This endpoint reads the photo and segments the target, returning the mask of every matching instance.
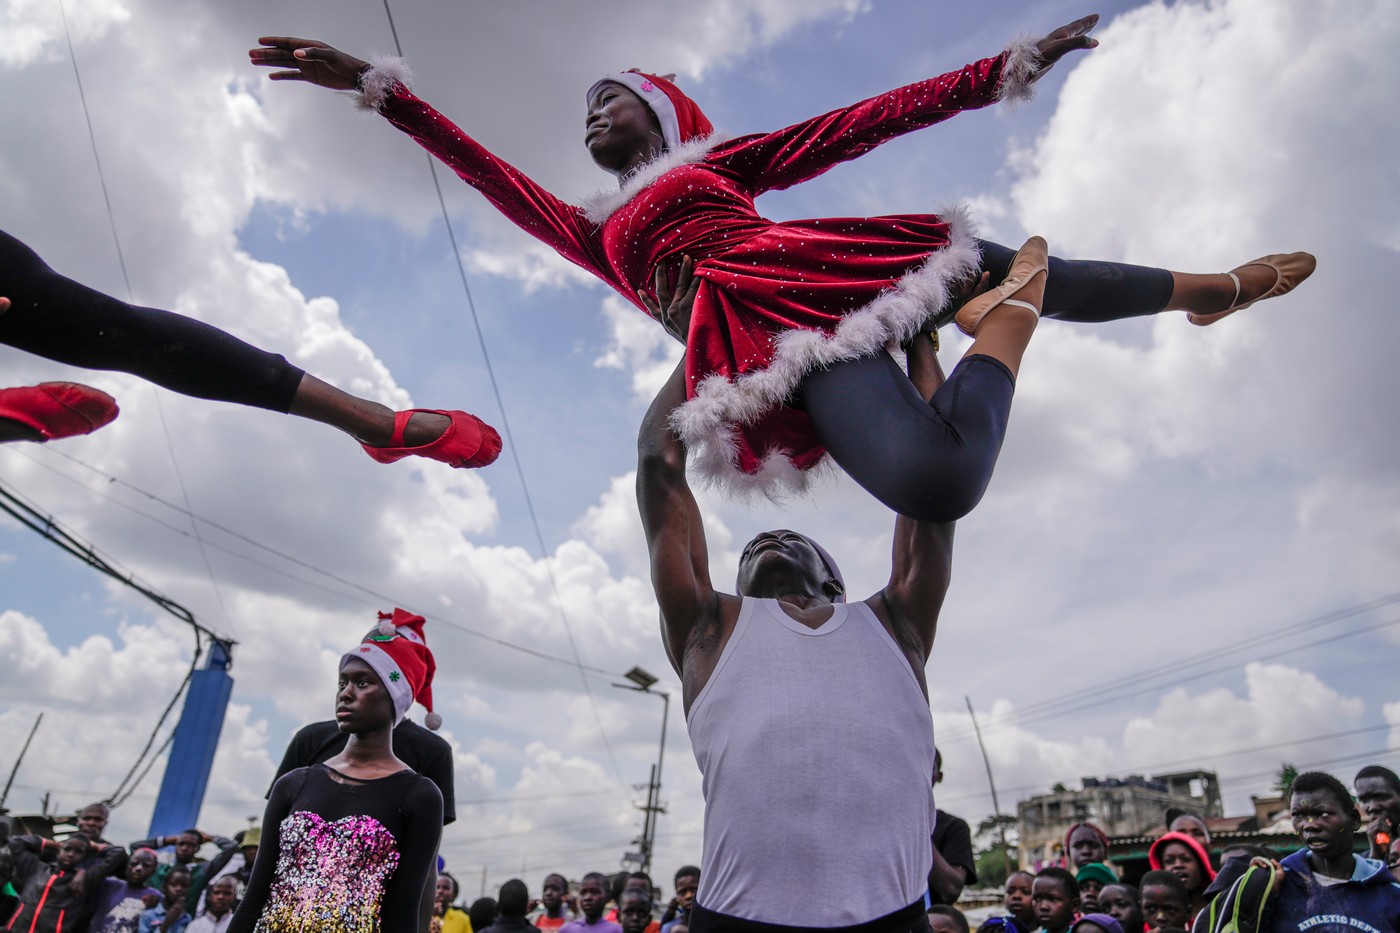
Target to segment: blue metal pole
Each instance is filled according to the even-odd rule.
[[[152,816],[148,836],[171,835],[196,826],[234,682],[228,671],[231,661],[231,644],[213,640],[205,667],[192,675],[181,716],[174,733],[170,754],[160,790]]]

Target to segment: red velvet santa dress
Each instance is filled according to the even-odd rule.
[[[681,112],[666,151],[625,179],[620,189],[600,194],[582,206],[567,204],[494,155],[408,90],[408,70],[399,59],[378,59],[362,80],[364,105],[380,112],[479,191],[516,224],[610,285],[644,311],[636,291],[651,287],[657,264],[689,254],[701,281],[692,314],[686,361],[687,401],[672,418],[690,451],[692,469],[732,491],[777,495],[802,491],[825,454],[804,412],[784,404],[811,369],[876,353],[891,341],[902,342],[949,301],[950,287],[978,269],[980,258],[969,222],[960,207],[941,214],[773,222],[757,214],[755,196],[802,182],[897,136],[1001,100],[1026,98],[1039,61],[1034,42],[1017,40],[1005,52],[950,73],[904,87],[774,132],[720,141],[694,103],[662,78],[634,73],[628,82],[656,112],[648,90]]]

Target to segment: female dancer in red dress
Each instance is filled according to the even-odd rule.
[[[314,40],[266,36],[250,54],[254,63],[283,69],[270,77],[353,91],[481,192],[511,220],[645,309],[640,295],[667,261],[692,256],[699,283],[687,344],[687,401],[673,417],[699,471],[739,489],[798,490],[827,451],[859,483],[900,513],[931,521],[952,521],[976,505],[1000,442],[968,459],[982,465],[954,481],[942,466],[947,450],[963,445],[953,407],[990,404],[1003,429],[1010,402],[1010,371],[995,375],[981,361],[1012,369],[1031,332],[1023,326],[1007,334],[975,334],[982,345],[954,371],[928,411],[882,348],[935,327],[956,307],[960,291],[983,270],[999,281],[1010,269],[1013,251],[975,238],[961,209],[936,214],[773,223],[756,213],[754,197],[807,180],[890,139],[993,102],[1027,97],[1033,81],[1064,54],[1096,45],[1087,35],[1098,17],[1087,17],[1034,42],[1019,40],[997,56],[768,134],[720,140],[699,108],[666,78],[633,72],[611,75],[589,89],[585,141],[596,163],[619,178],[619,189],[575,207],[545,191],[410,93],[408,69],[396,58],[364,62]],[[1294,254],[1264,258],[1222,275],[1190,275],[1121,264],[1050,260],[1044,315],[1067,320],[1100,321],[1181,308],[1206,324],[1262,298],[1282,294],[1311,272],[1311,256]]]
[[[127,372],[181,394],[269,409],[329,424],[357,438],[368,455],[382,464],[417,455],[465,468],[489,465],[500,452],[500,439],[494,429],[467,412],[417,409],[399,412],[343,391],[290,364],[284,357],[258,349],[212,326],[167,311],[130,305],[57,274],[26,244],[0,230],[0,339],[1,343],[74,366]],[[89,433],[117,416],[116,401],[100,390],[74,383],[45,383],[31,387],[0,389],[0,442],[23,440],[38,442]]]

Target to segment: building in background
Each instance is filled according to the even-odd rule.
[[[1021,867],[1031,869],[1058,862],[1063,855],[1064,836],[1070,826],[1081,821],[1091,821],[1111,837],[1138,837],[1163,823],[1165,811],[1174,806],[1209,820],[1224,816],[1218,780],[1214,771],[1196,770],[1150,776],[1130,775],[1124,778],[1082,778],[1080,790],[1071,790],[1059,785],[1050,793],[1018,802],[1019,858]]]

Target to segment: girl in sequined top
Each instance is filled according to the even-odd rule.
[[[924,521],[953,521],[972,508],[985,485],[1000,437],[970,458],[980,465],[963,476],[943,467],[942,448],[959,435],[958,406],[987,406],[985,421],[1004,426],[1010,406],[1012,374],[1030,336],[1028,329],[995,345],[980,338],[932,401],[918,400],[883,349],[931,330],[957,305],[966,282],[986,270],[993,285],[1008,275],[1013,251],[975,238],[963,209],[920,215],[771,222],[756,212],[755,197],[808,180],[897,136],[1000,101],[1027,98],[1033,81],[1064,54],[1097,45],[1087,34],[1098,18],[1091,15],[1035,41],[1018,40],[996,56],[773,132],[725,140],[714,135],[701,109],[665,77],[632,72],[610,75],[588,90],[585,142],[596,164],[618,178],[619,188],[580,206],[564,202],[490,152],[408,90],[408,69],[396,58],[364,62],[314,40],[264,36],[251,61],[279,69],[272,77],[361,92],[363,104],[377,110],[478,190],[509,219],[646,310],[643,294],[672,261],[693,256],[699,284],[686,342],[686,400],[672,418],[696,470],[738,492],[799,492],[828,452],[855,480],[896,511]],[[1294,254],[1251,262],[1228,274],[1196,275],[1104,262],[1051,261],[1043,314],[1088,323],[1182,308],[1204,325],[1261,298],[1281,294],[1311,272],[1311,256]],[[965,390],[968,370],[980,370],[983,376]],[[829,404],[856,397],[860,405]],[[813,390],[815,377],[832,385]]]
[[[416,933],[425,887],[434,866],[442,828],[442,797],[436,786],[392,755],[391,732],[402,716],[397,699],[370,662],[348,653],[341,662],[336,707],[336,722],[350,737],[344,752],[327,762],[291,771],[276,782],[264,818],[265,836],[259,849],[245,896],[227,933]]]

